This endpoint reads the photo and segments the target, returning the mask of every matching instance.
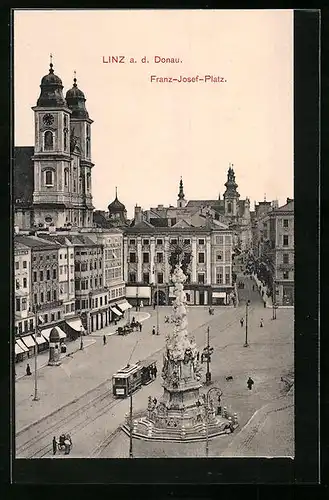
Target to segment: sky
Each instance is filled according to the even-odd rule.
[[[216,199],[223,196],[229,163],[233,164],[240,198],[250,197],[252,209],[254,202],[277,199],[282,206],[288,197],[293,197],[293,10],[187,10],[16,10],[14,14],[14,98],[15,146],[34,146],[34,114],[32,110],[39,96],[41,78],[48,73],[51,52],[55,73],[62,79],[65,94],[72,85],[75,70],[79,88],[85,93],[87,110],[93,121],[91,135],[93,203],[96,209],[105,210],[114,197],[117,185],[119,200],[125,204],[130,218],[136,203],[144,209],[161,204],[176,205],[180,179],[182,175],[186,199]],[[194,82],[160,82],[156,78],[203,77],[207,75],[217,78]],[[155,57],[180,59],[177,63],[157,63]],[[124,63],[108,63],[109,56],[124,56]]]

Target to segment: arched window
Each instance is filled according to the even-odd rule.
[[[50,131],[46,131],[44,135],[44,149],[47,150],[52,150],[53,148],[53,133]]]
[[[82,191],[82,178],[80,175],[79,180],[79,192],[81,195]]]
[[[66,167],[64,170],[64,183],[65,187],[68,187],[68,170]]]
[[[53,186],[53,172],[50,170],[46,170],[45,173],[45,185],[48,186]]]
[[[68,147],[68,134],[67,130],[64,130],[64,150],[66,151]]]
[[[90,139],[91,138],[87,137],[86,142],[86,156],[89,157],[90,155]]]
[[[232,211],[232,204],[230,201],[228,204],[228,213],[231,213]]]
[[[87,175],[87,189],[89,192],[91,185],[91,176],[89,172]]]

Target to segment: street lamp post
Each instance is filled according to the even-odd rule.
[[[211,382],[210,362],[210,352],[209,337],[210,329],[208,325],[207,330],[207,364],[206,381],[206,385],[209,385]]]
[[[209,453],[209,418],[211,410],[210,405],[210,395],[212,392],[216,392],[218,394],[219,398],[219,400],[222,395],[222,391],[218,388],[216,387],[212,387],[207,391],[206,396],[205,403],[206,403],[205,407],[206,427],[206,457],[208,457]]]
[[[250,302],[250,300],[247,300],[246,305],[246,309],[245,326],[245,340],[244,347],[248,347],[249,346],[248,341],[248,309]]]
[[[81,324],[80,331],[80,350],[83,350],[83,339],[82,335],[83,327]]]
[[[34,387],[34,394],[33,401],[38,401],[39,399],[38,394],[37,375],[37,366],[38,348],[37,339],[36,341],[38,334],[38,307],[39,306],[35,305],[35,311],[34,309],[35,315],[35,354],[34,358],[35,364],[35,368]]]
[[[272,288],[272,319],[275,320],[276,318],[276,292],[274,276],[273,275]]]
[[[132,391],[130,394],[130,405],[129,420],[130,424],[129,429],[129,458],[133,458],[133,415],[132,396]]]

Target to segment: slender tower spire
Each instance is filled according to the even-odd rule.
[[[179,191],[178,198],[179,200],[183,200],[185,197],[183,187],[183,181],[181,176],[179,186]]]

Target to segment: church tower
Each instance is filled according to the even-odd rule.
[[[182,177],[181,177],[179,185],[179,191],[177,203],[177,208],[183,208],[186,206],[187,202],[185,199],[185,195],[184,194]]]
[[[92,217],[91,178],[87,179],[87,175],[91,170],[92,164],[90,160],[90,146],[88,157],[82,142],[84,137],[79,137],[79,128],[76,133],[72,133],[72,125],[77,121],[76,108],[76,101],[80,101],[77,107],[85,109],[84,104],[85,99],[83,93],[75,85],[67,94],[67,99],[64,98],[62,81],[54,72],[51,58],[49,73],[41,79],[41,91],[37,103],[33,108],[35,119],[35,143],[33,160],[34,168],[33,217],[35,226],[48,226],[63,227],[69,224],[78,227],[85,227],[92,226]],[[88,124],[92,123],[86,111],[87,116],[83,118],[79,116],[78,120]],[[76,91],[79,96],[74,96]]]
[[[238,213],[238,204],[240,195],[237,191],[238,186],[235,181],[235,175],[231,163],[228,170],[227,178],[227,182],[225,184],[226,189],[223,196],[224,200],[224,206],[225,216],[230,217],[237,217]]]

